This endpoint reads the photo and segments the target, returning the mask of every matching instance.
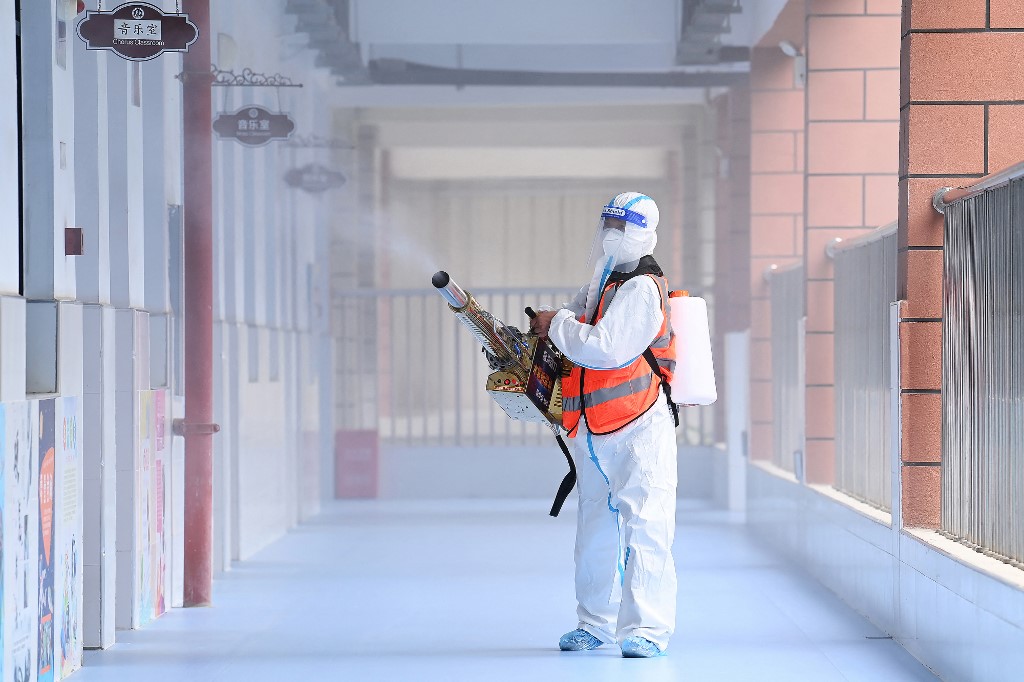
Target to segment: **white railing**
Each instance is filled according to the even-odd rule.
[[[784,470],[792,472],[802,479],[803,459],[805,436],[804,322],[805,318],[804,269],[802,263],[786,267],[771,267],[768,276],[771,293],[771,337],[773,420],[773,463]]]
[[[942,426],[942,528],[945,533],[981,551],[1024,567],[1024,331],[1024,164],[1020,164],[964,190],[942,190],[935,196],[935,206],[945,215],[943,337]]]
[[[890,304],[896,299],[897,255],[897,223],[892,223],[860,237],[830,244],[827,252],[835,260],[834,299],[835,445],[835,487],[852,496],[886,511],[891,511],[891,397]]]
[[[433,286],[418,290],[359,290],[335,294],[335,332],[338,350],[336,382],[339,408],[339,429],[377,429],[382,441],[404,445],[455,446],[542,445],[551,443],[551,432],[541,425],[512,420],[506,416],[485,391],[485,380],[490,371],[477,342],[461,325]],[[526,329],[525,307],[559,306],[576,294],[575,290],[552,288],[480,289],[469,291],[480,305],[507,324]],[[681,409],[677,436],[681,445],[705,446],[714,444],[713,406]]]

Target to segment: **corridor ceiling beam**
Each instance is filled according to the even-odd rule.
[[[592,73],[465,69],[438,67],[394,59],[376,59],[370,61],[368,68],[371,80],[375,83],[387,85],[448,85],[458,87],[474,86],[561,87],[631,87],[686,88],[725,87],[747,83],[748,76],[746,72],[726,71],[640,73]]]

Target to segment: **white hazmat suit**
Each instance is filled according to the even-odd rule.
[[[578,478],[578,522],[575,555],[579,629],[606,643],[618,642],[627,656],[627,639],[641,637],[658,646],[658,654],[666,649],[675,624],[677,581],[671,550],[674,536],[677,476],[677,451],[674,420],[663,393],[651,409],[619,431],[606,435],[592,435],[583,419],[571,446]],[[591,369],[618,369],[635,361],[658,335],[664,319],[660,289],[651,277],[639,275],[623,283],[596,326],[577,321],[584,312],[590,320],[610,271],[632,271],[641,257],[653,254],[659,212],[654,201],[642,194],[627,193],[618,195],[608,206],[628,209],[646,217],[646,228],[627,223],[624,231],[601,230],[593,280],[552,319],[549,330],[550,341],[572,362]]]

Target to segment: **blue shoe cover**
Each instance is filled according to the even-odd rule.
[[[643,637],[633,636],[624,640],[621,645],[622,655],[625,658],[649,658],[661,656],[664,654],[657,645]]]
[[[583,629],[577,629],[562,636],[559,642],[559,648],[563,651],[583,651],[592,650],[602,646],[603,642],[599,639]]]

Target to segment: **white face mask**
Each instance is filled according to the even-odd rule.
[[[615,256],[619,251],[624,235],[623,231],[612,229],[606,229],[602,241],[603,253],[607,256]]]

